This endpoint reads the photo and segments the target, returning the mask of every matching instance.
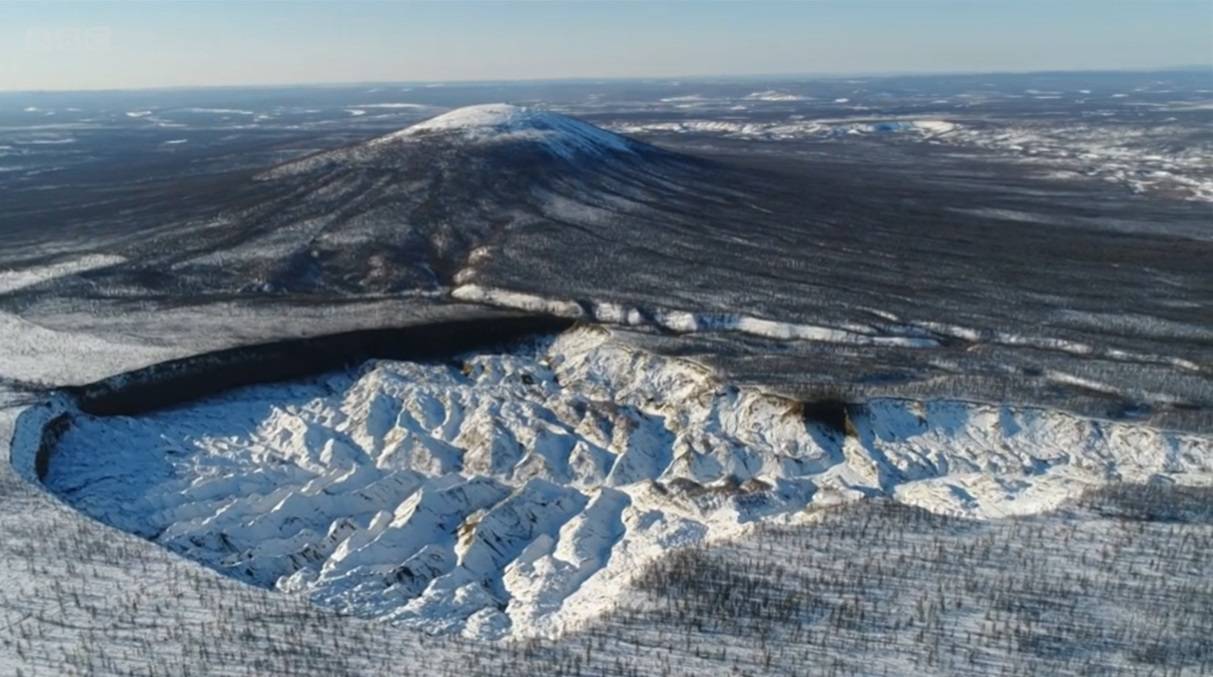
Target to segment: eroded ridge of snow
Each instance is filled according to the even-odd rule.
[[[403,130],[378,139],[374,143],[383,143],[406,138],[448,135],[472,142],[493,142],[527,140],[538,142],[555,153],[566,156],[577,153],[632,152],[632,145],[628,140],[616,134],[564,115],[532,108],[501,103],[470,106],[457,109],[413,125]]]
[[[849,413],[844,424],[815,422],[799,404],[754,390],[723,385],[699,365],[637,351],[600,328],[586,327],[507,352],[469,355],[446,363],[371,362],[356,370],[289,384],[249,388],[181,408],[135,417],[94,418],[79,414],[60,441],[45,482],[55,494],[92,516],[251,583],[305,596],[323,606],[437,632],[451,631],[484,638],[558,633],[609,609],[641,566],[674,548],[736,535],[761,520],[796,521],[810,505],[881,495],[946,513],[981,517],[1046,510],[1094,483],[1166,479],[1207,484],[1213,472],[1213,439],[1035,410],[948,402],[878,401]]]

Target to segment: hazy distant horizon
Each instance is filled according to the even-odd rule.
[[[1213,68],[1213,5],[1202,0],[1155,3],[999,1],[968,3],[946,0],[894,2],[859,0],[852,2],[560,2],[226,3],[0,3],[0,91],[72,91],[409,83],[815,77],[1105,71],[1151,71]]]
[[[1213,87],[1213,65],[1195,64],[1180,64],[1130,68],[1084,68],[977,70],[895,71],[731,73],[676,74],[661,76],[599,76],[527,77],[492,79],[467,78],[389,80],[292,81],[265,81],[242,83],[186,84],[176,85],[145,85],[124,87],[36,88],[0,88],[0,94],[39,93],[90,93],[223,89],[325,88],[369,86],[456,86],[560,83],[663,82],[687,81],[697,82],[718,80],[722,82],[812,80],[859,78],[968,77],[991,76],[1141,73],[1174,73],[1208,71]]]
[[[555,84],[649,82],[706,82],[785,81],[798,79],[821,80],[856,78],[974,77],[989,76],[1143,73],[1180,73],[1207,70],[1213,79],[1213,66],[1195,65],[1176,65],[1170,66],[1139,68],[1094,69],[999,70],[993,71],[922,71],[910,72],[882,71],[839,73],[790,72],[786,73],[756,73],[675,75],[659,77],[645,76],[623,76],[490,79],[400,80],[274,82],[255,82],[244,84],[200,84],[130,87],[106,87],[75,89],[0,89],[0,94],[39,93],[87,93],[227,89],[332,88],[370,86],[417,86],[426,87],[450,85],[457,86],[528,84]]]

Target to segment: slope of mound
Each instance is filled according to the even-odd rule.
[[[132,243],[123,253],[133,264],[108,268],[91,276],[83,293],[125,296],[171,293],[182,297],[213,293],[266,294],[355,294],[435,292],[446,287],[474,249],[522,227],[589,228],[593,218],[551,208],[553,204],[613,204],[625,214],[661,225],[671,208],[696,210],[709,217],[706,205],[719,200],[718,178],[700,161],[649,146],[556,113],[500,104],[462,108],[405,129],[355,145],[315,154],[267,169],[216,194],[211,218],[165,225],[161,232]]]

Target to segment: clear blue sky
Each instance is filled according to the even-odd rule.
[[[775,74],[1150,68],[1213,63],[1213,0],[923,0],[766,2],[759,0],[727,2],[302,2],[0,2],[0,89],[75,89],[285,83]]]

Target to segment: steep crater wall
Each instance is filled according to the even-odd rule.
[[[166,362],[83,386],[63,388],[64,392],[73,397],[81,411],[95,415],[135,415],[197,399],[242,386],[294,379],[353,366],[370,359],[429,360],[502,344],[532,335],[561,332],[573,325],[573,320],[551,316],[530,314],[511,317],[459,320],[394,328],[365,330],[237,347]]]
[[[23,476],[30,472],[40,481],[44,479],[57,441],[72,424],[72,412],[96,416],[134,416],[196,400],[241,387],[296,379],[354,366],[371,359],[439,359],[472,350],[504,344],[530,336],[560,332],[575,324],[573,320],[539,314],[519,314],[366,330],[240,346],[164,362],[88,384],[61,388],[52,402],[31,408],[21,418],[12,444],[17,453],[9,459]],[[38,442],[17,444],[22,437]]]

